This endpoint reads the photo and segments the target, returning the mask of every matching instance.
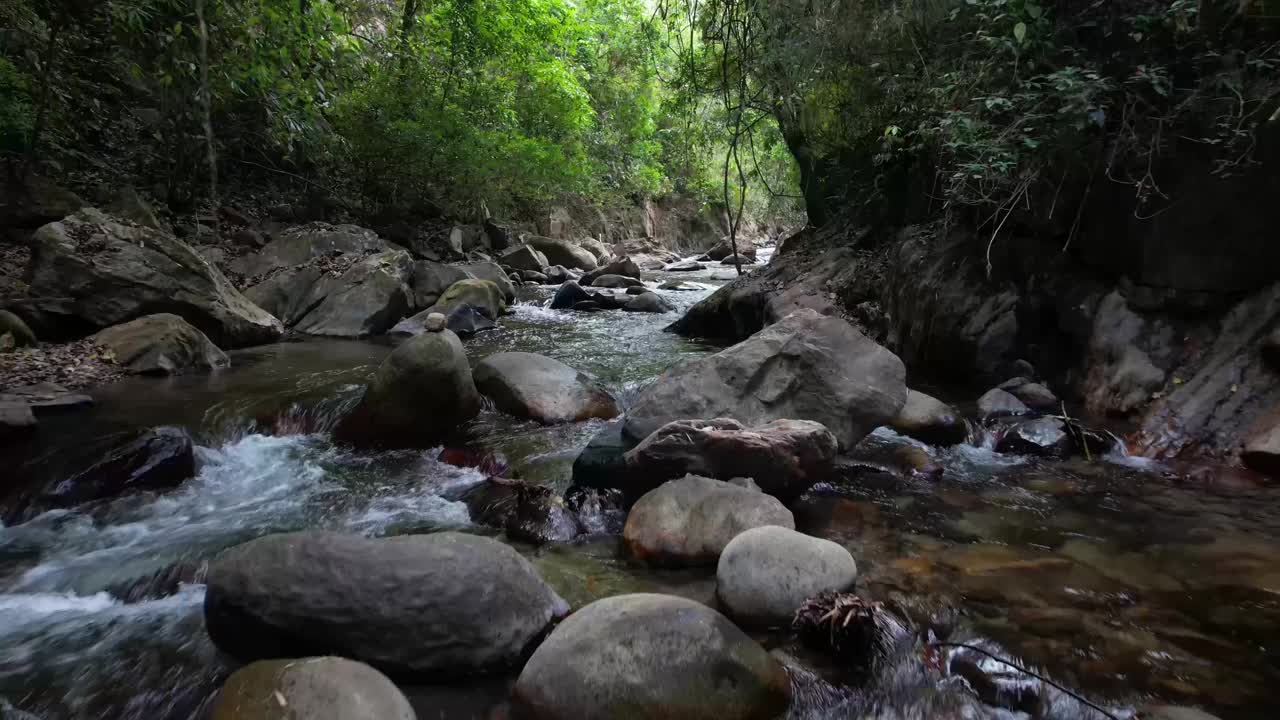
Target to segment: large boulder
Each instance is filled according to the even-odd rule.
[[[953,445],[966,441],[968,431],[962,416],[952,407],[924,393],[908,389],[906,401],[898,415],[890,423],[890,427],[896,431],[924,442],[937,445]]]
[[[575,281],[570,281],[562,284],[553,297],[550,305],[550,309],[570,309],[580,302],[592,301],[592,294],[584,289]]]
[[[23,320],[8,310],[0,310],[0,337],[8,335],[12,339],[8,347],[26,347],[35,345],[37,340],[35,334]]]
[[[135,373],[146,374],[177,374],[189,369],[204,370],[226,367],[229,363],[229,358],[200,331],[176,315],[163,313],[147,316],[103,330],[93,336],[93,341],[111,351],[117,364]]]
[[[527,244],[520,244],[504,252],[499,259],[500,265],[519,271],[540,271],[551,264],[545,255]]]
[[[414,262],[412,270],[412,305],[415,310],[422,310],[433,306],[451,285],[459,281],[475,277],[460,265],[453,265],[427,260]],[[511,286],[510,280],[502,274],[507,286]]]
[[[444,330],[439,332],[426,332],[407,341],[394,350],[378,368],[359,403],[335,428],[334,437],[340,442],[368,448],[431,448],[479,413],[481,403],[461,341],[452,331]]]
[[[622,307],[623,310],[631,312],[665,313],[674,310],[674,307],[659,294],[651,291],[647,291],[636,296]]]
[[[108,451],[104,457],[89,467],[61,481],[42,494],[39,503],[45,506],[65,507],[99,499],[115,497],[126,493],[153,490],[166,490],[177,486],[195,474],[194,444],[191,438],[184,430],[174,427],[158,427],[142,433],[134,439]]]
[[[407,699],[390,679],[366,664],[338,657],[313,657],[309,658],[258,661],[239,669],[227,679],[212,706],[211,720],[293,720],[297,718],[312,720],[416,720],[416,715]]]
[[[494,323],[506,310],[505,295],[498,285],[488,280],[469,278],[454,282],[432,306],[396,324],[391,330],[391,334],[416,335],[425,331],[425,319],[435,312],[447,317],[449,329],[464,337],[478,331],[495,327]],[[475,316],[488,321],[484,322]]]
[[[700,259],[710,261],[733,261],[733,244],[726,238],[718,243],[705,253]],[[736,238],[737,253],[744,263],[749,264],[757,261],[757,249],[755,243],[748,238]]]
[[[588,286],[593,285],[596,279],[605,276],[619,276],[631,278],[637,280],[641,280],[641,268],[629,257],[625,256],[614,260],[594,270],[583,275],[581,279],[582,284]]]
[[[596,269],[597,264],[595,256],[589,251],[569,241],[538,236],[529,236],[524,240],[529,246],[543,255],[547,261],[547,265],[561,265],[567,268],[589,271]]]
[[[209,566],[204,609],[208,634],[218,647],[243,660],[334,654],[365,662],[392,675],[436,680],[507,668],[517,664],[531,643],[569,609],[566,603],[538,576],[531,564],[513,549],[492,539],[452,532],[373,539],[321,530],[264,536],[221,553]]]
[[[335,259],[326,257],[314,262],[279,271],[246,291],[246,296],[281,319],[288,328],[307,335],[357,338],[384,333],[409,310],[411,293],[409,283],[413,268],[412,257],[404,250],[392,249],[363,257],[352,255]]]
[[[591,284],[594,287],[613,289],[625,289],[643,285],[642,281],[634,278],[620,275],[610,274],[606,274],[595,277]]]
[[[64,333],[91,332],[147,315],[158,307],[182,317],[207,335],[219,347],[230,348],[272,342],[282,335],[281,322],[242,296],[221,273],[187,245],[160,231],[115,221],[97,210],[87,209],[41,228],[33,236],[30,294],[35,299],[28,309],[42,319],[41,326],[60,328]]]
[[[615,401],[605,388],[593,378],[552,358],[525,352],[510,352],[492,355],[477,364],[473,372],[476,385],[480,392],[491,399],[502,412],[548,424],[583,421],[592,418],[614,418],[619,411]]]
[[[611,252],[608,246],[604,243],[594,238],[585,238],[578,241],[579,245],[593,254],[596,259],[598,264],[604,262],[611,256]]]
[[[769,626],[789,626],[797,609],[808,599],[828,591],[843,592],[854,584],[857,574],[856,562],[847,549],[833,542],[809,536],[784,527],[767,526],[750,529],[736,536],[724,549],[717,566],[717,596],[734,619],[747,624]]]
[[[624,526],[623,539],[630,556],[647,564],[681,567],[715,564],[726,545],[740,533],[751,528],[773,524],[794,529],[794,518],[778,499],[763,493],[748,483],[738,484],[690,475],[680,479],[670,481],[644,495],[632,508]]]
[[[353,225],[333,225],[321,222],[316,222],[290,228],[276,234],[273,240],[256,253],[243,256],[232,263],[231,269],[243,277],[262,279],[277,271],[308,264],[320,258],[340,258],[355,260],[370,255],[378,254],[394,249],[390,244],[383,240],[372,230]]]
[[[530,658],[515,685],[512,697],[514,716],[528,720],[613,720],[619,718],[644,718],[678,720],[771,720],[781,717],[789,704],[790,686],[787,672],[771,655],[719,613],[691,600],[668,595],[635,594],[610,597],[588,604],[557,627]]]
[[[622,490],[634,497],[656,487],[665,481],[690,474],[725,480],[748,476],[765,492],[787,501],[794,499],[832,472],[838,444],[836,438],[821,424],[810,421],[783,419],[749,428],[734,419],[716,418],[709,420],[678,420],[663,426],[624,455],[626,473],[619,476],[628,484]]]
[[[500,290],[505,300],[509,304],[515,300],[515,286],[507,275],[497,263],[485,261],[462,263],[455,266],[473,278],[493,282]]]
[[[840,319],[821,315],[811,310],[799,310],[738,344],[716,354],[674,366],[641,393],[627,415],[624,433],[638,442],[669,422],[679,419],[728,417],[753,425],[784,418],[811,420],[822,424],[835,435],[842,448],[849,449],[876,427],[893,421],[906,401],[905,370],[900,359]]]

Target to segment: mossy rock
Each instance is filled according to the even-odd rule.
[[[34,346],[37,341],[35,334],[23,320],[8,310],[0,310],[0,336],[7,335],[12,336],[13,347],[23,347]]]

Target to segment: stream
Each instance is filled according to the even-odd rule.
[[[859,564],[858,592],[893,603],[919,625],[945,621],[959,638],[993,648],[1126,717],[1145,699],[1201,706],[1226,718],[1275,718],[1280,677],[1280,489],[1236,481],[1227,469],[1182,470],[1122,457],[1049,461],[995,453],[980,442],[929,451],[945,469],[940,478],[878,471],[825,483],[794,505],[797,529],[846,544]],[[198,442],[198,475],[167,494],[136,494],[0,526],[0,718],[189,718],[235,665],[218,653],[205,634],[198,572],[164,596],[124,603],[118,591],[181,563],[195,569],[222,549],[264,534],[322,527],[374,536],[453,529],[495,534],[472,523],[464,504],[446,498],[484,478],[478,471],[441,464],[433,452],[356,453],[333,446],[326,433],[335,418],[358,398],[363,383],[390,350],[388,343],[312,339],[238,351],[225,372],[161,379],[130,379],[94,390],[95,408],[42,421],[41,441],[28,457],[6,462],[19,483],[38,484],[71,473],[130,431],[158,425],[182,425]],[[548,354],[605,381],[624,407],[640,388],[677,360],[716,350],[661,330],[731,277],[734,270],[716,265],[696,273],[646,273],[649,286],[676,276],[694,289],[660,291],[677,309],[667,314],[553,311],[546,308],[554,287],[526,287],[499,329],[466,341],[473,362],[495,352],[518,350]],[[867,694],[841,689],[842,669],[815,657],[781,633],[758,636],[766,646],[787,653],[820,678],[798,694],[792,717],[876,717],[1103,718],[1100,714],[1046,685],[1038,709],[975,704],[954,677],[940,683],[899,663],[884,671]],[[622,561],[615,538],[569,545],[519,548],[574,608],[608,595],[639,591],[666,592],[714,603],[713,571],[650,571]],[[474,445],[503,454],[522,478],[566,490],[574,458],[605,423],[599,421],[546,427],[486,410],[470,429]],[[405,688],[422,717],[491,718],[507,691],[504,678],[471,685]],[[854,452],[874,460],[915,442],[879,429]],[[990,673],[1017,675],[997,662]]]

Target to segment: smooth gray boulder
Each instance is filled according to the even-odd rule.
[[[433,305],[397,323],[389,332],[395,335],[418,335],[425,331],[425,321],[432,313],[446,316],[449,329],[463,337],[497,326],[493,323],[506,311],[506,300],[500,287],[492,281],[472,278],[467,278],[454,283],[441,295]]]
[[[1041,383],[1033,381],[1025,377],[1017,377],[1003,383],[997,387],[1009,392],[1030,408],[1043,411],[1053,411],[1060,409],[1060,400],[1048,387]]]
[[[613,260],[582,276],[581,283],[585,286],[594,285],[597,278],[609,276],[619,276],[631,278],[637,280],[642,280],[641,269],[628,255]]]
[[[499,259],[500,265],[519,271],[540,271],[551,264],[545,255],[527,244],[520,244],[504,252]]]
[[[188,245],[160,231],[115,220],[94,209],[85,209],[60,221],[43,226],[33,235],[30,294],[35,300],[26,307],[41,319],[40,327],[55,327],[88,333],[153,313],[158,307],[177,315],[204,332],[218,347],[233,348],[276,341],[283,331],[280,321],[247,299],[218,271]]]
[[[335,259],[329,258],[279,271],[245,291],[246,296],[281,319],[285,326],[299,333],[317,336],[359,338],[383,334],[408,312],[413,294],[409,284],[413,269],[412,257],[402,249],[391,249],[384,252],[363,256],[345,256]]]
[[[10,348],[34,346],[37,341],[36,335],[24,321],[16,315],[9,311],[0,309],[0,336],[11,336]]]
[[[593,278],[591,285],[593,287],[616,289],[624,289],[643,285],[642,281],[635,278],[613,274],[606,274]]]
[[[790,684],[787,672],[771,655],[719,613],[691,600],[668,595],[634,594],[609,597],[589,604],[560,624],[534,653],[516,681],[512,696],[514,716],[526,720],[617,720],[625,717],[673,720],[774,720],[781,717],[789,704]]]
[[[908,389],[906,401],[898,415],[889,424],[891,428],[902,434],[933,445],[952,445],[964,442],[967,438],[968,430],[963,418],[953,407],[924,393]]]
[[[416,720],[416,716],[408,700],[389,678],[366,664],[338,657],[308,657],[304,658],[257,661],[239,669],[227,679],[212,705],[211,720],[295,720],[303,717],[309,720]]]
[[[607,390],[592,377],[552,358],[531,353],[509,352],[489,356],[475,366],[473,376],[477,387],[482,394],[490,398],[501,411],[515,416],[533,419],[544,424],[553,424],[582,421],[593,418],[614,418],[619,412],[616,403]]]
[[[178,316],[166,313],[147,316],[102,330],[91,338],[95,343],[110,350],[116,363],[134,373],[170,375],[190,370],[209,370],[229,366],[229,360],[226,354],[218,348],[201,332]]]
[[[717,566],[717,596],[727,609],[729,615],[739,622],[759,626],[790,626],[795,611],[808,599],[827,591],[844,591],[853,586],[857,575],[856,562],[848,550],[836,543],[777,526],[766,526],[746,530],[731,540],[722,553]]]
[[[473,278],[481,280],[487,280],[495,284],[501,292],[508,305],[515,300],[515,287],[508,276],[497,263],[489,261],[478,261],[476,262],[461,263],[456,266]]]
[[[459,426],[478,415],[481,405],[481,397],[475,386],[468,361],[460,340],[451,330],[424,332],[400,345],[379,366],[356,407],[337,424],[333,436],[338,442],[364,448],[429,448],[458,430]]]
[[[651,291],[640,293],[622,307],[623,311],[634,312],[665,313],[676,309],[660,295]]]
[[[434,305],[449,287],[459,281],[476,277],[459,265],[452,265],[429,260],[420,260],[412,263],[411,302],[414,311],[421,311]],[[511,287],[510,279],[506,279],[506,286]]]
[[[589,251],[569,241],[539,236],[529,236],[525,238],[526,244],[543,255],[547,261],[545,267],[552,265],[560,265],[566,268],[591,271],[597,268],[596,257]]]
[[[741,532],[754,527],[773,525],[794,528],[794,518],[778,499],[763,493],[749,483],[738,484],[690,475],[666,483],[644,495],[630,510],[623,531],[624,544],[631,558],[648,564],[675,567],[686,567],[715,564],[726,545]]]
[[[831,474],[839,444],[832,433],[818,422],[784,419],[752,427],[726,417],[707,420],[680,420],[664,425],[624,455],[626,471],[618,474],[619,488],[633,498],[658,486],[663,482],[690,474],[725,480],[742,477],[750,477],[762,491],[786,501],[799,497],[817,482]]]
[[[1041,417],[1033,419],[1021,421],[1006,429],[996,446],[998,452],[1036,455],[1040,456],[1063,457],[1070,455],[1075,446],[1065,422],[1055,417]]]
[[[509,546],[487,538],[452,532],[373,539],[322,530],[264,536],[224,552],[209,565],[204,610],[209,636],[219,648],[243,660],[334,654],[364,662],[392,675],[436,680],[504,669],[517,665],[531,644],[555,620],[567,613],[568,605],[539,577],[530,562]]]
[[[624,433],[637,442],[667,423],[679,419],[729,417],[753,426],[782,418],[810,420],[821,423],[835,435],[842,449],[849,449],[875,428],[893,421],[906,401],[905,368],[897,356],[863,335],[842,319],[821,315],[811,310],[799,310],[734,346],[711,356],[687,361],[670,368],[642,392],[628,412]]]

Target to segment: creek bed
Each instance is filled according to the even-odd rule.
[[[267,533],[316,527],[379,535],[455,528],[493,534],[471,523],[466,507],[443,496],[484,479],[478,472],[439,463],[434,452],[356,453],[334,447],[325,433],[391,347],[387,343],[309,340],[240,351],[227,371],[161,380],[131,379],[98,389],[95,409],[43,422],[38,447],[7,461],[16,483],[38,484],[66,474],[126,432],[160,424],[184,425],[199,442],[199,474],[171,493],[127,496],[0,527],[0,717],[10,705],[40,718],[189,718],[232,667],[211,645],[202,626],[203,585],[191,581],[165,597],[124,604],[107,591],[184,562],[195,568],[224,548]],[[987,641],[1094,699],[1119,708],[1149,697],[1205,706],[1227,718],[1275,718],[1274,688],[1280,672],[1280,489],[1228,483],[1226,470],[1189,483],[1170,480],[1164,468],[1128,459],[1041,461],[965,445],[933,452],[945,469],[941,479],[870,474],[856,482],[834,482],[795,505],[798,529],[846,544],[860,565],[859,590],[932,616],[954,607],[964,637]],[[626,405],[638,389],[672,363],[715,350],[661,330],[733,274],[719,266],[700,273],[653,274],[650,284],[674,277],[697,284],[694,290],[660,292],[678,308],[665,315],[619,312],[577,313],[545,309],[552,288],[526,288],[501,328],[466,342],[472,361],[505,350],[540,352],[597,375]],[[714,602],[712,571],[647,571],[620,560],[616,539],[521,549],[574,607],[616,593],[653,590]],[[485,411],[469,430],[475,444],[504,454],[523,478],[565,490],[574,457],[603,424],[599,421],[546,427]],[[843,692],[801,692],[793,717],[931,717],[921,693],[944,697],[960,689],[921,678],[886,678],[872,699]],[[508,679],[495,678],[473,685],[406,688],[411,698],[435,717],[485,717],[504,700]],[[809,657],[781,633],[759,639],[808,663],[819,674],[838,684],[842,669]],[[1102,717],[1057,694],[1045,717]],[[908,441],[881,430],[859,448],[868,455]],[[988,717],[1019,717],[992,709]]]

